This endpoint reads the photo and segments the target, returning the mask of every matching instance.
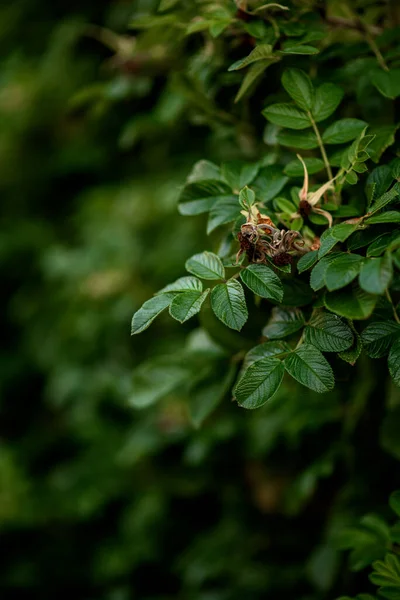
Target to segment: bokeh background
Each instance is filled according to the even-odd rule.
[[[334,544],[335,531],[373,506],[385,513],[388,494],[400,484],[398,472],[399,442],[388,418],[383,433],[385,449],[377,445],[377,414],[382,417],[382,407],[371,406],[359,435],[359,452],[344,466],[334,460],[334,440],[345,440],[339,391],[322,397],[294,388],[283,387],[278,401],[254,413],[242,411],[228,397],[200,428],[191,420],[187,407],[192,398],[183,384],[171,392],[164,384],[161,358],[159,379],[146,380],[146,361],[178,352],[187,361],[193,348],[224,356],[224,351],[200,331],[197,319],[180,326],[165,314],[144,335],[130,338],[131,314],[159,288],[182,275],[183,260],[207,246],[203,217],[185,219],[176,212],[177,193],[195,161],[205,157],[217,162],[256,151],[244,134],[240,148],[228,122],[203,116],[174,74],[179,68],[179,53],[151,69],[124,58],[123,46],[130,43],[126,28],[134,13],[154,8],[152,0],[59,0],[55,2],[17,0],[0,6],[0,188],[2,208],[0,247],[4,304],[1,312],[3,345],[0,367],[0,530],[1,534],[0,589],[1,598],[73,598],[77,600],[256,600],[266,598],[314,600],[334,597],[345,585],[350,594],[368,581],[346,571],[345,559]],[[132,374],[140,367],[145,390],[161,399],[149,409],[137,410],[131,406]],[[363,371],[364,385],[375,398],[381,394],[370,368]],[[204,66],[193,60],[190,67],[199,74]],[[195,391],[200,400],[208,390]]]

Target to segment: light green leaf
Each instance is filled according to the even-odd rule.
[[[360,119],[346,118],[347,119],[342,119],[335,122],[326,129],[322,137],[324,143],[329,144],[339,144],[351,141],[358,137],[368,124]]]
[[[224,324],[233,329],[240,331],[247,320],[248,314],[243,287],[238,281],[231,279],[227,283],[219,284],[211,290],[211,305],[215,314]]]
[[[188,259],[185,264],[186,270],[202,279],[211,280],[225,279],[225,270],[220,258],[212,252],[204,251],[203,253],[197,254]]]
[[[285,174],[291,177],[304,177],[304,171],[303,166],[298,159],[293,161],[289,162],[284,169]],[[314,174],[320,171],[324,168],[324,163],[322,159],[310,157],[304,159],[309,175]]]
[[[252,264],[245,269],[241,271],[240,276],[245,285],[258,296],[265,298],[274,300],[277,302],[281,302],[283,298],[283,289],[282,284],[279,278],[272,269],[264,265]]]
[[[205,180],[222,181],[222,177],[220,169],[218,166],[210,161],[202,159],[202,160],[196,162],[193,167],[187,179],[187,184],[194,183]]]
[[[365,350],[368,355],[373,358],[379,358],[387,354],[391,346],[400,335],[400,325],[393,321],[383,321],[381,322],[375,322],[368,325],[363,331],[361,335],[361,339]]]
[[[263,335],[272,340],[283,338],[296,332],[304,326],[305,322],[303,313],[298,309],[284,309],[276,306],[272,311],[270,320],[263,330]]]
[[[168,10],[176,5],[181,0],[161,0],[159,5],[158,7],[158,11],[161,12]]]
[[[323,311],[319,311],[310,320],[305,329],[305,340],[323,352],[339,352],[349,349],[353,343],[354,339],[352,331],[349,326],[345,323],[336,315]]]
[[[291,354],[283,361],[287,372],[301,384],[319,393],[324,393],[334,388],[334,379],[333,372],[329,364],[319,350],[310,344],[303,343],[300,347]]]
[[[310,121],[306,113],[292,104],[286,103],[282,103],[280,104],[274,104],[269,106],[262,111],[262,113],[270,122],[291,129],[300,130],[310,127]]]
[[[175,295],[174,293],[164,293],[147,300],[137,312],[133,315],[131,327],[131,335],[140,333],[149,327],[156,317],[166,308],[170,305]]]
[[[183,364],[182,360],[180,365],[175,359],[167,357],[157,357],[139,365],[134,371],[132,377],[132,390],[127,403],[134,408],[145,408],[153,404],[187,382],[191,374],[190,368]]]
[[[310,251],[303,255],[299,260],[297,264],[297,268],[299,273],[301,273],[309,269],[310,268],[317,262],[318,258],[318,252],[319,251],[315,250],[314,251]]]
[[[255,192],[246,186],[240,191],[239,198],[239,202],[241,206],[243,209],[248,211],[255,203]]]
[[[326,308],[332,312],[349,319],[360,320],[367,319],[372,313],[376,305],[379,296],[369,294],[356,285],[341,290],[328,293],[325,294],[324,301]]]
[[[292,46],[285,46],[285,48],[279,51],[278,50],[278,54],[283,54],[283,55],[287,54],[304,55],[312,55],[320,53],[318,49],[312,46],[306,45],[294,45]]]
[[[248,367],[234,389],[234,396],[239,404],[244,408],[253,409],[260,407],[272,397],[276,393],[280,386],[284,375],[284,365],[280,360],[273,358],[265,358],[255,362]]]
[[[311,110],[314,102],[314,90],[310,77],[303,71],[296,68],[285,69],[282,78],[282,83],[284,88],[300,108],[306,111]]]
[[[196,291],[201,292],[203,291],[203,285],[201,281],[197,278],[192,276],[185,276],[180,278],[174,282],[166,286],[156,293],[158,294],[156,295],[172,292]]]
[[[372,216],[364,220],[364,223],[369,225],[373,224],[394,223],[400,223],[400,211],[387,211],[376,215]]]
[[[389,252],[380,258],[371,258],[366,260],[362,266],[360,274],[359,281],[361,288],[372,294],[378,294],[382,295],[390,284],[393,276],[393,271],[392,260]]]
[[[173,318],[182,323],[186,321],[199,312],[204,301],[208,294],[209,290],[207,290],[203,293],[196,291],[189,291],[178,294],[173,300],[169,308],[169,313]]]
[[[253,49],[248,56],[233,63],[228,69],[228,71],[233,71],[241,69],[255,62],[262,60],[273,58],[273,50],[271,45],[267,44],[260,44]]]
[[[388,97],[386,98],[394,99],[400,96],[400,69],[392,69],[389,71],[382,71],[384,70],[375,71],[372,75],[372,82],[373,84],[383,96]]]
[[[210,211],[207,226],[207,234],[209,234],[217,228],[222,225],[235,221],[238,217],[240,213],[240,207],[238,201],[237,196],[228,196],[223,198],[218,199],[213,206]]]
[[[316,122],[322,121],[329,117],[336,109],[342,100],[344,94],[343,90],[334,84],[330,83],[324,83],[318,87],[315,94],[315,100],[312,112],[314,118]]]
[[[313,149],[318,147],[318,142],[315,133],[312,131],[304,131],[299,132],[295,131],[286,131],[284,130],[277,133],[277,142],[281,145],[298,149]]]
[[[182,191],[178,200],[178,208],[181,215],[197,215],[209,211],[218,199],[225,197],[231,198],[232,194],[230,188],[223,182],[216,180],[205,180],[187,184]]]
[[[317,291],[321,289],[326,285],[325,281],[325,277],[327,269],[330,263],[336,259],[341,253],[333,253],[329,255],[322,258],[315,266],[311,272],[310,281],[310,285],[313,290]]]
[[[325,282],[329,291],[337,290],[344,287],[353,281],[360,272],[363,263],[365,258],[357,254],[351,254],[343,253],[328,265],[325,275]]]

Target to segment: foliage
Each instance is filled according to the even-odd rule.
[[[389,494],[400,487],[399,325],[397,318],[399,262],[398,54],[398,3],[296,0],[282,4],[225,0],[137,0],[120,3],[87,0],[43,6],[34,0],[19,0],[0,10],[3,71],[0,94],[2,124],[0,175],[4,213],[1,243],[4,288],[10,297],[2,311],[5,346],[0,374],[2,429],[0,527],[5,551],[0,570],[1,597],[55,598],[66,590],[73,598],[108,600],[256,600],[267,597],[304,600],[346,597],[393,599],[397,595],[399,527],[386,505]],[[399,517],[397,491],[389,502]],[[133,333],[129,339],[128,323],[133,312]]]

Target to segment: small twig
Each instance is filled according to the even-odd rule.
[[[374,39],[371,35],[370,31],[364,25],[364,30],[365,38],[370,47],[372,51],[375,55],[379,64],[383,70],[388,71],[389,71],[389,68],[386,63]]]
[[[386,289],[386,296],[388,300],[392,307],[393,311],[394,318],[397,323],[400,324],[400,319],[398,315],[395,307],[390,293],[388,289]]]

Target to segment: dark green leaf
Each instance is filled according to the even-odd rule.
[[[329,291],[337,290],[344,287],[356,278],[360,271],[363,263],[365,259],[361,255],[343,253],[328,265],[325,275],[325,282]]]
[[[314,89],[311,81],[308,75],[302,70],[295,68],[285,69],[282,78],[282,83],[287,92],[300,108],[306,111],[312,109],[314,101]]]
[[[211,290],[211,305],[215,314],[224,324],[233,329],[240,331],[247,320],[248,314],[243,287],[238,281],[231,279],[227,283],[219,284]]]
[[[313,55],[319,53],[318,49],[312,46],[306,45],[296,45],[292,46],[287,46],[282,50],[277,52],[280,54],[287,54],[308,55]]]
[[[248,56],[235,62],[229,67],[228,71],[235,71],[243,68],[255,62],[262,60],[273,58],[273,53],[272,46],[268,44],[259,44],[252,50]]]
[[[192,169],[192,170],[187,179],[187,183],[194,183],[206,180],[221,181],[222,179],[220,168],[215,164],[210,161],[206,160],[201,160],[196,162]]]
[[[282,362],[275,358],[265,358],[255,362],[248,367],[234,389],[234,395],[237,401],[243,408],[254,409],[259,407],[269,400],[278,390],[282,381],[284,373],[284,367]]]
[[[310,344],[303,344],[284,360],[285,368],[289,374],[303,385],[319,393],[324,393],[334,388],[334,379],[333,372],[329,364],[319,350]]]
[[[326,308],[338,315],[350,319],[360,320],[367,319],[372,313],[377,302],[378,296],[369,294],[356,285],[341,290],[328,293],[325,294],[324,300]]]
[[[388,98],[393,99],[400,96],[400,69],[391,69],[390,71],[376,70],[372,75],[372,82],[374,85],[382,95]]]
[[[337,316],[326,312],[322,311],[316,313],[310,320],[305,329],[305,340],[319,349],[324,352],[340,352],[348,349],[353,343],[354,338],[352,331],[349,326],[345,323]]]
[[[396,385],[400,387],[400,339],[397,339],[394,343],[390,351],[388,361],[389,371]]]
[[[311,272],[310,280],[310,284],[311,288],[315,291],[322,289],[325,285],[325,275],[328,267],[330,263],[336,259],[341,253],[333,253],[327,256],[326,256],[320,260],[315,266]]]
[[[178,200],[179,204],[178,203],[179,212],[183,215],[197,215],[209,211],[217,200],[224,197],[230,197],[232,196],[230,188],[227,185],[220,181],[214,180],[206,180],[202,181],[196,181],[185,186]]]
[[[318,142],[315,133],[312,131],[287,131],[283,130],[278,132],[277,137],[277,142],[281,145],[298,149],[313,149],[318,147]]]
[[[384,294],[386,289],[390,285],[393,275],[393,269],[391,255],[388,253],[380,258],[371,258],[366,260],[362,266],[360,274],[359,281],[361,288],[372,294]]]
[[[243,368],[246,368],[255,362],[262,359],[274,357],[277,357],[291,351],[290,347],[287,343],[279,341],[273,342],[265,342],[254,347],[246,354],[243,364]]]
[[[378,358],[387,354],[392,344],[400,335],[400,325],[399,325],[393,321],[383,321],[381,322],[375,322],[368,325],[363,331],[361,335],[363,346],[369,356],[373,358]]]
[[[387,165],[382,165],[373,169],[371,173],[368,175],[366,187],[366,192],[369,199],[369,205],[372,201],[381,196],[386,192],[392,183],[394,179],[392,175],[391,168]]]
[[[261,60],[251,65],[242,81],[241,85],[237,94],[234,101],[236,103],[240,101],[252,87],[255,82],[260,79],[265,70],[271,65],[277,62],[278,58],[273,58],[265,60]]]
[[[367,257],[374,257],[379,256],[386,251],[390,251],[396,249],[396,247],[399,247],[400,241],[400,232],[396,231],[389,232],[379,236],[375,241],[371,243],[367,250]]]
[[[304,172],[303,166],[299,160],[293,160],[287,164],[284,170],[285,174],[291,177],[304,177]],[[306,165],[309,175],[314,174],[320,171],[324,168],[324,163],[321,159],[317,158],[305,158],[304,161]]]
[[[261,170],[258,176],[252,185],[258,199],[265,203],[268,202],[278,195],[289,180],[287,176],[282,173],[282,169],[274,165],[265,167]]]
[[[322,137],[323,141],[327,144],[339,144],[348,142],[358,137],[367,125],[367,123],[358,119],[346,118],[347,119],[342,119],[335,122],[326,129]]]
[[[303,314],[299,309],[284,309],[277,307],[272,310],[272,311],[270,320],[263,330],[263,335],[271,340],[283,338],[296,332],[304,326],[305,322]]]
[[[353,366],[356,362],[360,355],[362,350],[362,345],[361,338],[354,326],[351,320],[349,324],[354,336],[354,341],[351,347],[348,349],[339,353],[338,356],[343,360]]]
[[[247,287],[257,295],[261,297],[274,300],[277,302],[281,302],[283,298],[283,289],[282,284],[278,276],[268,267],[264,265],[251,264],[245,269],[241,271],[240,276]]]
[[[312,112],[314,118],[316,122],[322,121],[329,117],[336,109],[340,103],[343,97],[343,90],[334,84],[330,83],[324,83],[316,89],[315,100]]]
[[[394,492],[390,495],[389,502],[390,506],[399,518],[400,516],[400,490]]]
[[[189,290],[203,292],[203,285],[201,281],[197,278],[192,276],[184,276],[172,283],[167,285],[158,292],[157,291],[157,295],[172,292],[184,292]]]
[[[270,122],[290,129],[301,130],[310,127],[310,121],[306,113],[292,104],[273,104],[264,109],[262,113]]]
[[[364,220],[364,223],[369,225],[373,224],[392,223],[400,223],[400,211],[386,211],[368,218]]]
[[[242,188],[250,184],[254,179],[256,177],[259,170],[259,163],[245,163],[242,161],[231,161],[221,165],[221,173],[223,178],[230,187],[237,192]]]
[[[225,271],[221,259],[213,253],[205,251],[203,253],[197,254],[188,259],[185,264],[186,270],[202,279],[211,280],[225,279]]]
[[[226,197],[218,199],[212,207],[210,211],[207,226],[207,234],[209,234],[217,228],[222,225],[235,221],[240,213],[240,207],[237,196],[226,196]]]
[[[368,214],[372,214],[383,208],[390,203],[391,203],[399,198],[400,190],[399,183],[396,183],[390,190],[386,192],[376,200],[369,208]]]
[[[318,252],[319,251],[316,250],[305,253],[299,260],[297,264],[297,268],[299,273],[301,273],[309,269],[317,262],[318,258]]]

